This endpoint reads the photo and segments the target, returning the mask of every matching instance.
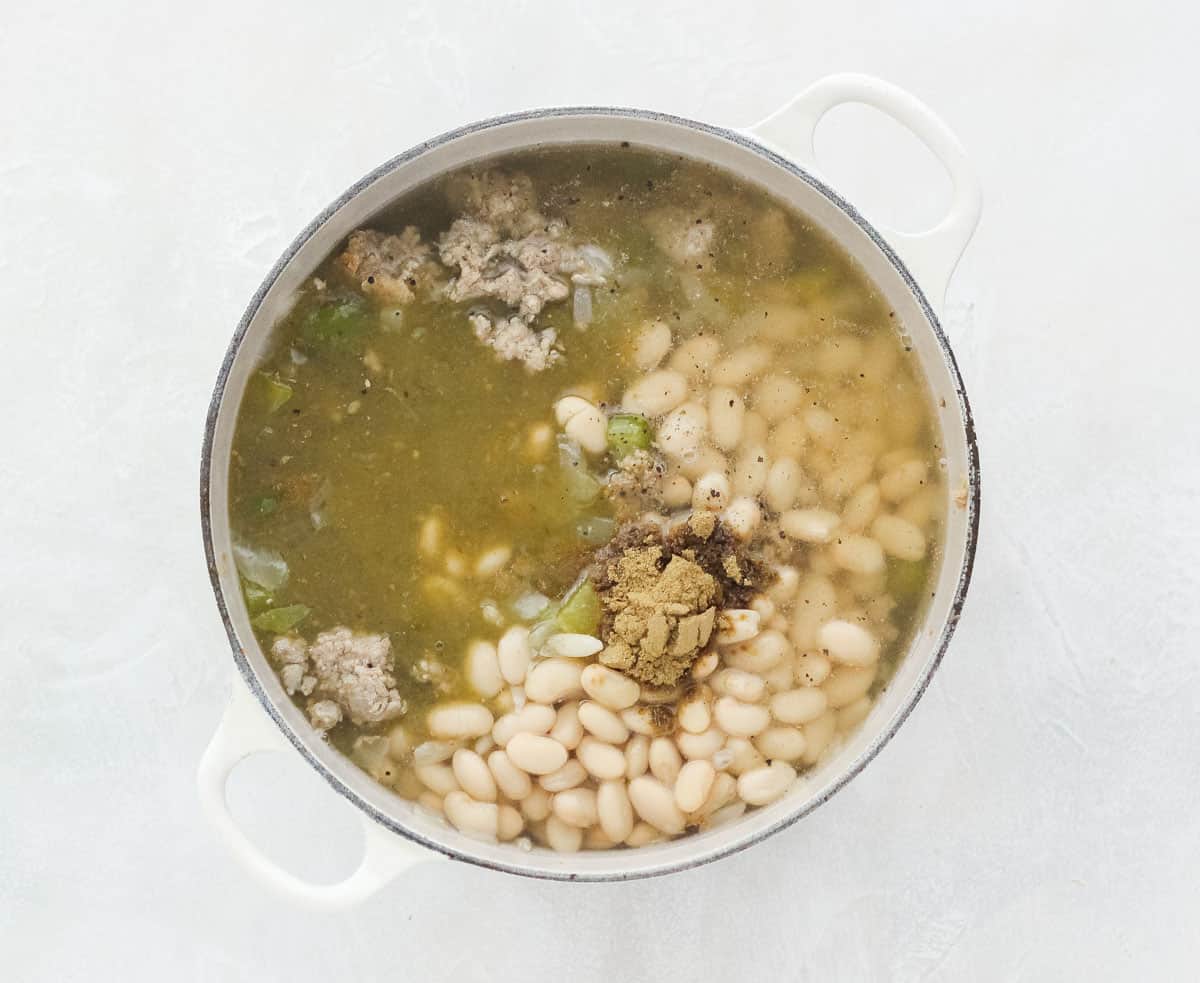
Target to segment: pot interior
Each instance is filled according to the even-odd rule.
[[[415,148],[363,179],[301,233],[255,295],[228,353],[210,410],[202,477],[203,517],[211,574],[239,668],[252,690],[295,745],[339,792],[389,828],[432,848],[469,861],[517,873],[564,879],[620,879],[661,873],[693,865],[737,850],[792,822],[825,800],[871,759],[918,700],[949,639],[961,606],[973,558],[978,490],[976,457],[967,404],[952,356],[930,308],[907,272],[865,221],[830,190],[783,159],[741,135],[657,114],[615,110],[563,110],[526,114],[469,127]],[[486,843],[471,839],[372,780],[319,737],[285,693],[253,635],[232,558],[228,503],[228,464],[239,402],[268,340],[271,327],[290,307],[298,286],[345,237],[414,186],[471,161],[537,145],[622,142],[686,156],[724,168],[787,203],[822,227],[855,259],[890,303],[918,356],[941,424],[950,502],[943,527],[945,538],[935,596],[896,672],[861,726],[777,803],[753,811],[725,827],[634,850],[587,851],[565,856],[537,847],[529,854],[510,844]]]

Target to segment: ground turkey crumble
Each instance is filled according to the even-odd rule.
[[[401,305],[411,303],[415,298],[418,290],[427,289],[437,280],[440,272],[429,244],[422,242],[419,230],[409,225],[398,235],[372,230],[360,230],[351,234],[345,251],[339,258],[339,262],[349,275],[357,280],[363,292],[383,302]]]
[[[520,316],[494,319],[486,313],[475,312],[469,315],[469,321],[476,338],[493,349],[499,358],[506,361],[521,361],[529,371],[541,371],[553,364],[562,356],[554,347],[556,332],[550,328],[536,333]]]
[[[341,626],[319,634],[311,644],[296,636],[279,636],[273,642],[271,654],[280,667],[280,677],[286,692],[318,697],[307,704],[313,726],[322,731],[332,728],[346,715],[358,725],[382,722],[402,715],[408,707],[395,688],[395,679],[390,669],[390,640],[386,635],[355,632]]]
[[[529,371],[543,371],[559,359],[553,330],[536,331],[531,325],[547,304],[568,299],[571,289],[603,284],[612,269],[611,259],[595,245],[579,245],[569,238],[565,221],[547,217],[538,210],[533,183],[527,174],[492,169],[451,179],[446,194],[459,215],[438,239],[436,258],[430,244],[422,242],[419,230],[411,225],[397,235],[371,230],[353,232],[338,262],[366,293],[380,301],[403,305],[435,287],[452,303],[475,300],[502,304],[509,311],[473,310],[467,314],[474,334],[503,360],[522,362]],[[450,281],[442,282],[448,270]]]

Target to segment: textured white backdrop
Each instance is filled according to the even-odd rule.
[[[0,29],[0,952],[4,979],[492,981],[1183,979],[1192,976],[1197,921],[1200,565],[1195,233],[1200,217],[1195,8],[1074,2],[1002,3],[475,3],[267,4],[222,0],[210,4],[7,4]],[[198,452],[210,385],[243,304],[292,235],[360,174],[422,138],[473,118],[536,105],[588,102],[649,106],[735,126],[755,121],[818,75],[864,69],[913,89],[955,126],[980,170],[987,198],[983,223],[953,284],[948,324],[977,413],[984,468],[983,536],[965,620],[929,694],[891,745],[849,788],[803,823],[751,851],[701,870],[649,882],[598,886],[548,885],[444,863],[415,872],[351,915],[320,916],[291,910],[247,880],[201,822],[193,789],[194,765],[226,702],[232,664],[205,578],[197,516]],[[237,814],[272,853],[308,875],[331,878],[351,866],[357,846],[354,818],[297,760],[275,756],[244,765],[231,789]],[[912,222],[935,216],[946,189],[914,146],[864,113],[841,112],[818,141],[837,185],[872,215]]]

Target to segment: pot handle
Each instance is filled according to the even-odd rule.
[[[748,130],[751,136],[776,148],[811,172],[819,173],[815,159],[814,136],[819,121],[828,111],[842,104],[859,103],[873,106],[906,127],[927,146],[948,171],[954,189],[948,212],[935,226],[919,234],[880,229],[936,308],[940,310],[951,274],[978,224],[983,200],[978,178],[955,134],[935,113],[913,95],[892,84],[866,74],[846,73],[824,77],[794,97],[790,102]]]
[[[228,775],[239,762],[253,753],[291,751],[291,745],[259,705],[240,676],[235,676],[230,702],[217,729],[200,762],[197,775],[199,795],[205,815],[224,840],[228,849],[257,880],[294,902],[313,908],[329,910],[348,908],[366,899],[410,867],[425,861],[445,858],[407,842],[363,816],[364,852],[358,867],[344,880],[327,884],[310,882],[293,875],[263,855],[238,827],[225,801]]]

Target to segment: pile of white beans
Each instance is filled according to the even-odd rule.
[[[696,660],[689,677],[673,688],[648,687],[595,661],[603,642],[589,635],[559,634],[532,643],[526,626],[508,625],[496,640],[477,639],[466,654],[463,671],[478,700],[439,703],[427,712],[422,741],[414,747],[407,722],[392,730],[387,751],[396,762],[410,762],[395,786],[468,835],[568,851],[642,845],[735,820],[747,809],[773,803],[870,711],[881,658],[911,626],[893,624],[894,599],[887,592],[887,559],[921,561],[935,537],[945,495],[928,437],[929,400],[903,364],[899,341],[890,330],[859,337],[831,323],[818,325],[801,309],[777,305],[729,330],[738,346],[726,354],[716,336],[701,334],[676,344],[666,323],[648,324],[637,341],[633,360],[644,374],[625,391],[620,409],[642,413],[655,422],[656,446],[669,463],[662,497],[676,522],[687,508],[714,510],[738,537],[800,545],[794,564],[777,564],[775,581],[744,610],[722,611],[714,648]],[[588,454],[604,454],[606,417],[584,385],[555,404],[557,424]]]

